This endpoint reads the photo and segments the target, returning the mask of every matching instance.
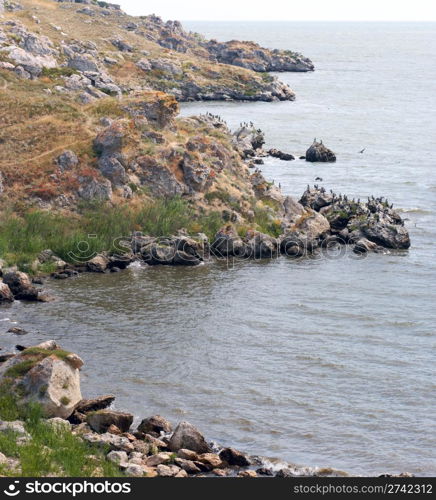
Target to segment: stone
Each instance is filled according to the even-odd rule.
[[[336,155],[321,142],[314,141],[313,143],[306,152],[305,157],[306,162],[336,162]]]
[[[130,428],[133,422],[133,415],[124,412],[120,412],[104,409],[106,410],[99,410],[95,412],[92,412],[87,415],[87,422],[91,428],[95,431],[99,433],[105,433],[111,425],[114,425],[123,432],[127,432]]]
[[[194,461],[181,458],[176,458],[175,457],[174,462],[176,465],[190,474],[197,474],[201,472],[200,468],[194,463]]]
[[[70,150],[67,150],[62,153],[56,159],[56,163],[59,167],[62,172],[69,171],[67,170],[72,170],[74,168],[79,164],[79,160],[77,156],[74,152]]]
[[[71,423],[67,420],[57,417],[54,418],[48,419],[47,418],[46,423],[55,430],[64,432],[71,431]]]
[[[82,436],[84,440],[92,444],[98,445],[103,448],[109,447],[113,450],[120,451],[124,451],[128,453],[134,452],[134,447],[128,438],[108,433],[100,434],[92,432],[93,433],[87,433]]]
[[[245,124],[236,130],[233,134],[233,139],[235,144],[241,152],[242,156],[246,158],[256,155],[256,150],[261,149],[265,142],[265,138],[264,134],[260,129],[256,129],[252,124]]]
[[[158,436],[162,433],[171,433],[172,429],[171,423],[163,417],[159,415],[156,415],[142,420],[138,427],[138,431],[142,432],[146,434],[151,433],[156,433]]]
[[[76,407],[76,411],[86,414],[92,411],[96,411],[108,408],[112,404],[116,397],[111,395],[103,396],[91,399],[82,399]]]
[[[103,273],[105,272],[107,268],[109,263],[109,259],[106,255],[100,254],[94,257],[86,263],[87,269],[88,271],[98,273]]]
[[[39,76],[44,68],[51,69],[57,67],[57,63],[54,57],[47,55],[35,55],[27,51],[20,47],[12,46],[6,48],[5,51],[10,59],[18,66],[33,77]]]
[[[216,234],[213,242],[211,246],[211,251],[215,256],[220,257],[235,256],[244,257],[246,253],[246,246],[235,230],[230,224],[220,229]]]
[[[68,361],[64,351],[59,351],[55,349],[46,349],[50,347],[47,342],[30,350],[26,349],[4,363],[0,367],[0,379],[12,381],[12,390],[19,386],[24,395],[21,400],[28,402],[38,402],[47,418],[58,417],[65,419],[70,416],[81,399],[79,369]]]
[[[163,477],[174,477],[179,473],[181,469],[178,467],[174,465],[158,465],[156,469],[157,471],[158,476]]]
[[[7,285],[12,293],[15,299],[20,300],[25,300],[34,301],[38,299],[38,290],[32,284],[30,279],[28,275],[19,271],[7,272],[3,277],[3,283]],[[7,295],[7,290],[5,290],[5,291]]]
[[[236,466],[245,467],[251,465],[250,461],[245,454],[233,448],[225,448],[219,452],[219,457],[230,466]]]
[[[6,283],[2,282],[0,282],[0,303],[5,302],[9,302],[9,303],[14,301],[14,297],[9,287]]]
[[[151,456],[145,459],[145,465],[149,467],[153,467],[157,466],[161,464],[166,464],[170,462],[171,460],[171,456],[170,454],[165,452],[161,452]]]
[[[290,161],[295,160],[295,157],[291,154],[282,152],[282,151],[275,149],[270,149],[268,152],[269,156],[280,159],[280,160],[285,161]]]
[[[101,201],[110,200],[112,197],[112,189],[111,182],[107,179],[98,180],[98,179],[91,177],[79,177],[78,179],[80,186],[77,192],[79,196],[83,199],[87,201]]]
[[[380,247],[375,243],[365,238],[360,238],[355,244],[354,249],[353,247],[353,252],[357,254],[364,254],[370,252],[376,252],[380,250]]]
[[[93,144],[95,152],[100,156],[111,156],[121,151],[123,145],[123,141],[125,134],[122,124],[118,122],[113,122],[110,126],[105,128],[102,132],[100,132],[94,140]]]
[[[98,166],[103,176],[109,179],[114,186],[122,186],[127,183],[129,179],[125,169],[118,159],[113,156],[102,156],[98,161]]]
[[[112,45],[122,52],[133,52],[134,50],[134,48],[128,43],[120,39],[114,39],[112,40],[111,41]]]
[[[280,244],[278,240],[273,237],[257,231],[249,230],[246,235],[244,239],[244,243],[246,244],[246,256],[252,258],[257,259],[278,257],[280,253]]]
[[[155,477],[158,475],[156,469],[151,467],[149,467],[143,466],[144,476],[149,477]]]
[[[152,69],[152,67],[150,63],[147,59],[142,58],[136,63],[137,67],[144,71],[151,71]]]
[[[128,463],[128,456],[126,452],[124,451],[115,451],[113,450],[107,454],[107,459],[112,462],[118,464]]]
[[[95,58],[88,54],[75,54],[74,56],[69,58],[67,62],[68,67],[75,69],[82,72],[94,72],[98,73],[100,71],[99,66]]]
[[[220,468],[223,464],[221,459],[220,456],[214,453],[204,453],[199,455],[197,461],[202,463],[207,466],[210,470],[217,468]]]
[[[130,464],[125,468],[124,473],[129,477],[140,477],[144,476],[144,470],[143,466],[135,464]]]
[[[191,424],[188,422],[184,421],[179,423],[174,432],[169,442],[169,449],[176,452],[181,449],[184,448],[200,453],[211,453],[211,448],[205,440],[203,435]]]
[[[242,477],[251,478],[257,477],[257,475],[256,471],[252,470],[245,470],[247,471],[243,471],[239,472],[238,477]]]
[[[29,433],[25,430],[24,422],[17,420],[15,421],[0,421],[0,433],[9,433],[11,432],[21,437],[30,438],[30,437]]]
[[[191,461],[196,461],[198,457],[198,454],[195,452],[194,451],[182,448],[178,450],[177,455],[180,458],[185,459]]]

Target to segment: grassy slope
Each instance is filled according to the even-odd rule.
[[[32,439],[23,444],[17,444],[17,435],[12,432],[0,432],[0,452],[10,458],[18,460],[21,470],[11,469],[5,465],[0,465],[0,475],[10,477],[14,476],[23,477],[40,477],[55,476],[78,477],[114,477],[122,475],[118,467],[105,459],[105,453],[109,452],[86,443],[67,430],[49,426],[43,418],[40,407],[36,405],[20,406],[8,392],[5,387],[0,387],[0,419],[6,421],[23,420],[26,428]]]

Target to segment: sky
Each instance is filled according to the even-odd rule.
[[[285,21],[301,21],[305,20],[314,21],[436,21],[436,0],[266,0],[221,0],[212,2],[205,0],[149,0],[145,2],[140,0],[109,0],[115,3],[119,3],[128,14],[135,15],[145,15],[153,13],[160,16],[165,20],[171,19],[184,20],[268,21],[278,20]]]

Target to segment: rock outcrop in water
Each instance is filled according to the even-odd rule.
[[[305,160],[309,162],[335,162],[336,158],[335,154],[329,149],[320,141],[319,142],[315,139],[313,143],[306,152]]]
[[[223,43],[212,40],[205,45],[209,52],[221,63],[239,66],[259,72],[306,72],[314,70],[314,65],[309,59],[297,53],[290,51],[273,50],[265,49],[253,42],[243,42],[235,40]]]

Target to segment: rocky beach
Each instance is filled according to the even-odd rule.
[[[290,49],[270,49],[251,41],[222,41],[185,29],[179,21],[165,21],[154,15],[135,17],[125,14],[118,5],[100,1],[0,0],[0,250],[0,310],[8,327],[0,354],[0,475],[22,475],[162,477],[244,477],[345,476],[354,475],[340,464],[298,466],[266,449],[255,454],[219,435],[209,439],[207,427],[198,427],[187,419],[170,417],[125,408],[125,393],[129,392],[128,382],[124,382],[120,401],[117,393],[82,397],[81,374],[87,347],[76,348],[71,320],[63,320],[71,338],[65,339],[55,320],[41,333],[43,309],[60,306],[68,316],[68,287],[72,308],[78,294],[90,302],[79,307],[79,315],[99,317],[103,294],[93,291],[108,279],[115,280],[113,308],[121,316],[130,306],[122,298],[128,280],[135,286],[134,270],[222,273],[214,283],[225,283],[232,267],[294,265],[297,270],[319,260],[337,259],[336,274],[346,276],[348,259],[371,267],[372,259],[401,260],[414,243],[407,217],[386,188],[362,197],[342,190],[315,169],[336,168],[342,153],[328,140],[306,137],[304,151],[294,145],[274,145],[261,120],[251,120],[241,107],[239,125],[231,124],[212,107],[191,115],[184,111],[184,103],[232,104],[276,106],[299,98],[282,74],[311,75],[316,69],[310,58]],[[272,165],[291,170],[302,164],[313,172],[310,183],[291,196],[271,170]],[[75,467],[59,456],[57,447],[63,439],[71,448],[66,457],[80,456]],[[156,301],[168,325],[161,303],[177,289],[177,278],[169,291],[159,290]],[[246,341],[250,348],[260,342],[272,350],[275,342],[271,332],[268,338]],[[45,453],[48,459],[39,471],[28,457],[33,454],[41,458]],[[390,474],[408,477],[409,473],[386,464]],[[80,280],[97,280],[84,292],[80,290]],[[203,278],[182,275],[196,288]],[[221,320],[210,308],[207,313],[215,327]],[[101,367],[88,363],[86,374],[96,371],[101,378]],[[307,361],[317,347],[297,354]],[[129,343],[129,352],[142,342],[142,337]],[[183,299],[195,293],[184,284]],[[259,325],[247,315],[249,326],[255,331]],[[249,427],[238,412],[237,425]],[[122,337],[122,327],[114,343],[114,351]],[[341,369],[341,364],[330,363],[328,368]],[[319,300],[312,291],[308,303]],[[174,370],[185,364],[178,357]],[[11,320],[18,309],[21,320]],[[107,316],[96,320],[105,326]],[[133,294],[143,296],[140,286]],[[203,400],[194,410],[202,411]],[[146,329],[155,331],[152,321]],[[209,386],[205,394],[215,394]],[[133,328],[141,331],[140,321]],[[253,450],[253,439],[246,442]]]

